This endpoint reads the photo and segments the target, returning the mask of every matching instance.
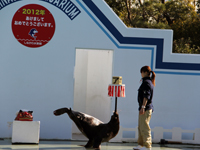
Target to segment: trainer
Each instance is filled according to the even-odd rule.
[[[152,145],[151,130],[150,126],[149,125],[151,117],[153,110],[153,105],[152,100],[153,96],[153,92],[155,84],[155,78],[156,76],[149,66],[143,66],[140,71],[142,78],[142,83],[138,90],[138,96],[139,110],[138,129],[138,146],[132,149],[137,150],[151,150]]]

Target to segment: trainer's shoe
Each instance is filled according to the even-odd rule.
[[[140,150],[151,150],[151,148],[141,147],[143,148],[139,149]]]
[[[133,148],[133,150],[141,150],[139,149],[144,148],[140,145],[138,145],[138,146]]]

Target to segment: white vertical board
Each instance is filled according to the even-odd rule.
[[[74,78],[75,76],[74,93],[74,110],[80,111],[93,116],[105,122],[109,121],[110,117],[110,113],[111,99],[107,96],[107,92],[108,84],[112,83],[111,82],[112,76],[113,51],[109,50],[97,50],[77,49],[76,52],[76,56],[75,73]],[[79,132],[75,126],[73,126],[72,129],[72,133],[76,133]]]

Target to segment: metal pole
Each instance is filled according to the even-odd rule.
[[[117,112],[117,97],[115,97],[115,112]]]

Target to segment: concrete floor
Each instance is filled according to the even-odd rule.
[[[38,145],[34,144],[17,144],[12,145],[11,140],[7,139],[4,139],[0,140],[0,150],[87,150],[83,147],[79,145],[85,145],[87,143],[84,141],[40,141]],[[200,150],[200,145],[167,145],[169,144],[165,145],[153,144],[153,146],[152,150]],[[101,150],[132,150],[134,146],[137,146],[137,143],[103,143],[101,146]]]

